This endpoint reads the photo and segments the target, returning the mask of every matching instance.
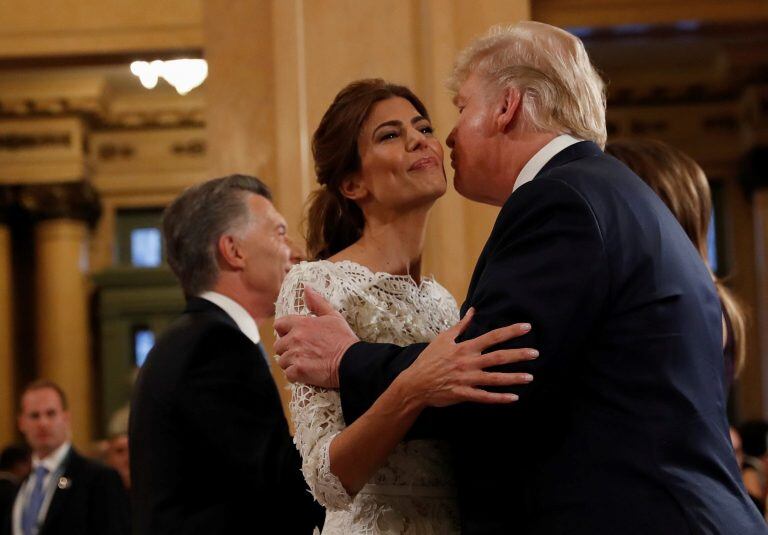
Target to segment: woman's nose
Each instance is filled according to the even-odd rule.
[[[417,130],[408,133],[407,142],[407,150],[412,151],[422,148],[425,144],[426,140],[426,136],[421,132]]]

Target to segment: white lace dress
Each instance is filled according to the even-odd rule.
[[[302,457],[302,472],[314,496],[328,510],[323,535],[375,534],[442,535],[460,533],[449,449],[446,442],[415,440],[400,443],[368,484],[355,496],[349,496],[336,476],[330,471],[329,446],[333,439],[345,426],[338,391],[301,384],[293,384],[290,407],[296,433],[294,441]],[[322,294],[344,317],[361,340],[405,345],[432,340],[436,335],[458,321],[458,310],[454,299],[447,290],[430,278],[418,285],[409,277],[373,272],[361,265],[348,261],[337,262],[301,262],[289,272],[283,284],[276,306],[276,317],[294,314],[309,314],[302,299],[305,284]]]

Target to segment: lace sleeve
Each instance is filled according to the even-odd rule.
[[[330,444],[338,433],[345,427],[338,391],[298,383],[291,385],[292,394],[289,407],[295,428],[294,442],[302,459],[302,472],[316,500],[329,510],[347,510],[353,499],[345,490],[339,479],[331,471],[329,453]],[[310,314],[304,303],[303,295],[304,285],[308,284],[327,299],[338,309],[340,301],[339,289],[332,286],[330,274],[325,270],[311,263],[303,263],[294,267],[287,275],[280,292],[276,305],[276,318],[291,314],[306,315]]]

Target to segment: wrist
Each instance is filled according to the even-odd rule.
[[[414,386],[410,379],[410,375],[407,369],[397,376],[388,389],[392,391],[393,397],[397,399],[402,409],[407,413],[419,413],[428,406],[426,398],[420,390]]]

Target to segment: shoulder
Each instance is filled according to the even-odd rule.
[[[156,351],[170,351],[177,353],[191,352],[202,345],[210,343],[218,343],[229,340],[234,341],[247,339],[234,322],[221,310],[212,308],[208,310],[196,311],[187,311],[173,322],[159,338],[155,347]]]
[[[64,470],[64,474],[66,477],[86,479],[107,484],[115,481],[120,482],[119,476],[114,469],[99,461],[84,456],[73,448],[69,452]]]
[[[276,316],[280,317],[303,306],[303,290],[307,285],[317,292],[338,309],[343,308],[344,303],[354,294],[359,293],[363,272],[366,268],[350,261],[333,262],[324,260],[309,262],[302,262],[291,269],[284,280],[277,301]]]
[[[318,261],[305,261],[295,265],[291,269],[287,274],[282,285],[283,288],[290,287],[288,288],[299,286],[305,283],[311,284],[320,282],[326,285],[336,274],[337,270],[335,264],[324,260]]]

